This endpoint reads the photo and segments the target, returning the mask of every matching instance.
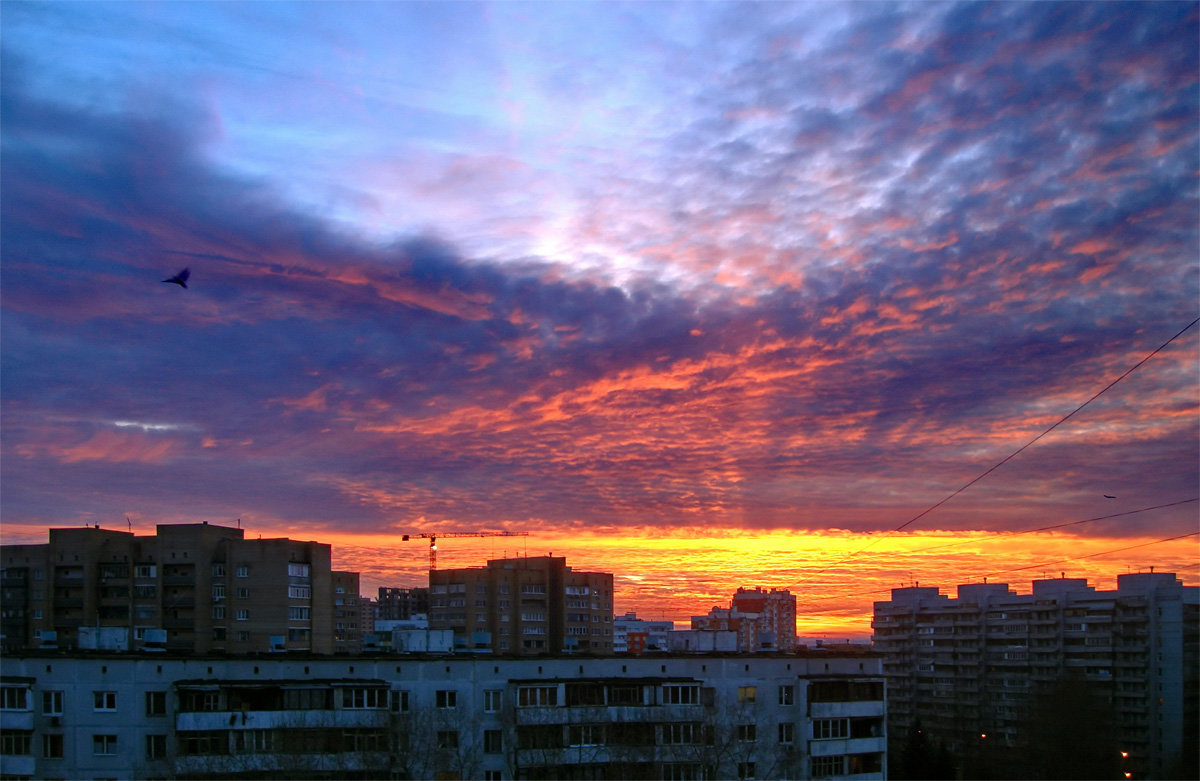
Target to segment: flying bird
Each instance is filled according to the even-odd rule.
[[[1118,497],[1116,497],[1112,495],[1103,494],[1104,498],[1110,499],[1114,499]]]
[[[190,270],[186,267],[174,276],[163,280],[161,282],[177,284],[186,289],[187,287],[187,281],[190,276]]]

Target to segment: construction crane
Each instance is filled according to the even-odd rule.
[[[436,570],[436,558],[437,546],[436,542],[439,537],[497,537],[528,536],[527,532],[494,531],[490,532],[442,533],[434,533],[406,534],[402,536],[403,541],[408,541],[412,538],[427,538],[430,542],[429,565],[430,570]]]

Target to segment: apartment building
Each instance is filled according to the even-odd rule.
[[[733,631],[737,633],[739,650],[744,652],[761,651],[793,651],[796,647],[796,598],[786,589],[765,591],[759,588],[751,589],[739,588],[733,597],[729,608],[713,607],[707,616],[692,616],[691,629],[699,631]]]
[[[333,636],[333,652],[338,654],[357,653],[362,652],[364,631],[362,602],[367,601],[360,598],[360,573],[345,571],[332,571],[331,576]],[[373,622],[366,632],[373,631]]]
[[[653,652],[667,651],[671,648],[670,637],[675,628],[673,622],[665,620],[656,621],[637,618],[636,613],[630,612],[622,616],[614,618],[613,648],[615,653],[623,653],[640,654],[648,651]]]
[[[1113,758],[1121,754],[1120,770],[1133,778],[1158,777],[1177,771],[1179,761],[1196,756],[1198,643],[1198,588],[1185,586],[1170,572],[1119,575],[1116,591],[1098,591],[1081,579],[1034,580],[1030,594],[1016,594],[1004,583],[960,585],[953,600],[933,587],[894,588],[891,601],[874,603],[874,649],[881,654],[889,691],[889,732],[899,742],[915,724],[963,758],[987,750],[993,757],[1028,745],[1032,704],[1069,678],[1078,681],[1096,696],[1101,711],[1110,705],[1115,730]]]
[[[204,524],[158,525],[155,535],[142,536],[94,527],[49,529],[49,543],[0,547],[0,586],[3,598],[3,651],[8,653],[37,648],[79,649],[88,631],[100,630],[123,637],[116,646],[131,650],[159,644],[172,651],[245,653],[281,650],[332,653],[334,649],[331,550],[327,544],[286,539],[245,539],[243,529]]]
[[[430,571],[430,628],[454,630],[456,648],[489,649],[498,654],[550,654],[569,653],[608,654],[613,652],[613,574],[575,571],[566,566],[566,558],[546,556],[493,559],[484,567]]]
[[[404,588],[394,587],[379,587],[376,614],[379,620],[410,620],[416,615],[427,615],[430,609],[429,598],[429,589],[425,587]]]
[[[792,656],[517,657],[272,657],[239,659],[134,655],[94,657],[41,655],[8,659],[0,681],[0,745],[6,778],[464,778],[497,779],[587,778],[602,779],[825,778],[884,779],[886,762],[885,690],[878,659]]]

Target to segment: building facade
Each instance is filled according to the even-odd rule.
[[[671,647],[670,636],[674,629],[674,622],[665,620],[655,621],[638,618],[635,613],[631,612],[614,619],[614,653],[636,653],[668,651]]]
[[[425,587],[404,588],[394,587],[379,587],[378,592],[378,597],[376,609],[376,617],[381,620],[409,620],[418,614],[427,615],[429,611],[429,589]]]
[[[744,652],[765,651],[793,651],[796,647],[796,598],[787,589],[764,591],[758,588],[752,589],[739,588],[732,599],[729,608],[713,607],[707,616],[692,616],[691,629],[701,631],[735,631],[738,636],[738,649]]]
[[[495,558],[482,567],[430,571],[430,628],[454,630],[456,647],[492,651],[499,654],[546,654],[573,653],[608,654],[613,652],[613,577],[612,573],[578,572],[566,566],[564,557]]]
[[[81,628],[124,634],[123,648],[134,649],[161,644],[171,651],[244,653],[283,650],[329,653],[334,652],[331,548],[326,544],[285,539],[245,539],[243,529],[204,524],[158,525],[156,535],[142,536],[95,527],[51,529],[46,545],[6,545],[0,548],[0,586],[3,598],[3,651],[8,653],[37,648],[81,648]]]
[[[1122,756],[1119,769],[1137,779],[1175,773],[1179,762],[1196,755],[1198,588],[1184,587],[1172,573],[1144,573],[1119,576],[1116,591],[1098,591],[1081,579],[1034,580],[1031,594],[1017,595],[1005,583],[960,585],[954,600],[929,587],[893,589],[891,601],[874,603],[874,649],[881,654],[889,689],[889,730],[895,742],[919,725],[924,734],[935,737],[961,757],[1028,748],[1032,707],[1066,681],[1074,680],[1094,694],[1098,712],[1110,708],[1114,729],[1112,757]]]
[[[580,778],[607,779],[825,778],[884,779],[886,758],[884,686],[877,659],[781,656],[495,658],[475,656],[404,658],[265,657],[260,659],[190,658],[129,654],[99,657],[41,655],[7,659],[0,686],[0,728],[5,778],[460,778],[505,779]]]

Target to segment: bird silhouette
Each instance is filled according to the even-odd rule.
[[[1112,495],[1103,494],[1104,498],[1110,499],[1114,499],[1118,497],[1116,497]]]
[[[162,280],[161,282],[177,284],[183,288],[187,289],[187,281],[190,276],[190,272],[189,268],[184,268],[176,275],[167,279]]]

